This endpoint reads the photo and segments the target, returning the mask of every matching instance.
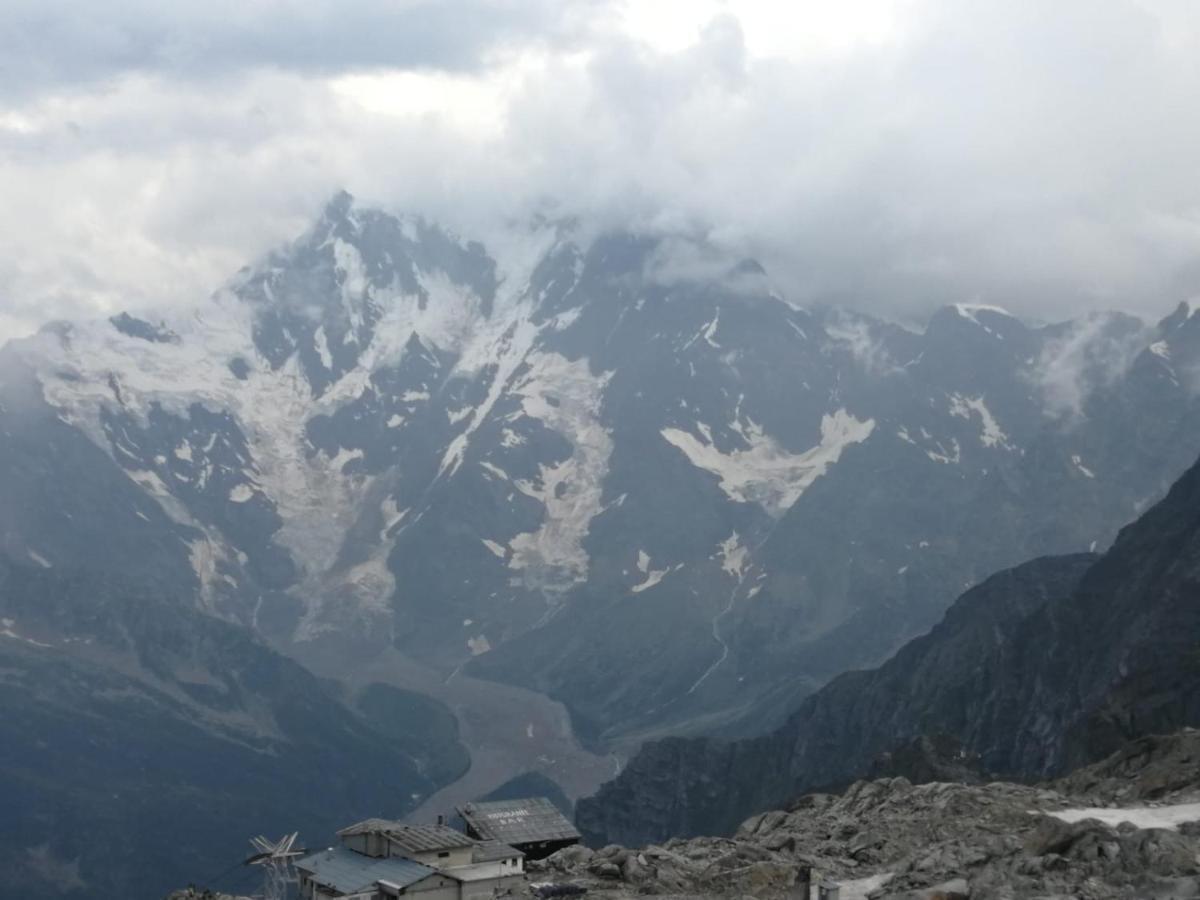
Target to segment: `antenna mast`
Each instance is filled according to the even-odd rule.
[[[305,851],[301,849],[292,849],[298,837],[298,831],[273,842],[261,835],[251,838],[250,843],[257,852],[244,862],[248,865],[257,865],[262,867],[264,876],[263,889],[263,900],[287,900],[290,884],[296,881],[296,874],[292,864],[293,859],[302,855]]]

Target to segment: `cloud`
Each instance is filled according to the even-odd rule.
[[[108,0],[99,4],[83,0],[7,0],[0,32],[0,82],[8,92],[26,92],[103,80],[134,73],[189,78],[228,78],[231,73],[264,68],[318,74],[389,68],[479,70],[490,54],[514,43],[567,41],[589,5],[575,0],[257,0]]]
[[[875,376],[891,376],[903,374],[904,370],[892,357],[883,338],[874,332],[871,322],[844,310],[831,310],[822,325],[829,337],[840,343],[846,352],[869,374]]]
[[[965,299],[996,303],[1027,317],[1054,320],[1102,308],[1123,308],[1155,318],[1200,290],[1200,171],[1200,9],[1187,0],[895,0],[885,38],[838,43],[830,52],[786,51],[788,29],[801,33],[817,5],[782,5],[770,47],[754,36],[770,32],[767,6],[730,2],[684,41],[653,43],[629,32],[618,0],[581,3],[394,2],[136,3],[34,6],[19,0],[0,29],[5,88],[0,90],[0,232],[0,328],[17,334],[46,319],[203,297],[238,266],[298,231],[335,189],[345,186],[363,200],[426,214],[482,239],[536,211],[583,219],[592,227],[634,227],[687,236],[736,259],[755,256],[793,303],[837,303],[902,320],[922,320],[935,305]]]
[[[1091,313],[1060,329],[1058,334],[1046,343],[1031,372],[1031,380],[1039,388],[1047,415],[1056,418],[1076,419],[1083,415],[1085,404],[1097,389],[1113,384],[1127,372],[1137,355],[1146,346],[1151,330],[1141,321],[1119,314]]]

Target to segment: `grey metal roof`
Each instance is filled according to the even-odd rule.
[[[367,833],[387,832],[404,827],[403,823],[397,821],[380,818],[369,818],[337,831],[338,836],[350,836]]]
[[[312,854],[296,861],[296,867],[308,873],[318,882],[340,893],[353,893],[367,889],[381,880],[403,887],[414,884],[431,875],[438,874],[435,870],[410,860],[398,857],[384,858],[369,857],[341,847],[335,847]]]
[[[545,797],[523,799],[468,803],[458,811],[470,827],[483,839],[500,841],[512,845],[565,840],[578,840],[581,836],[572,823]]]
[[[337,834],[344,837],[369,833],[377,833],[385,835],[398,846],[410,852],[425,852],[463,848],[473,845],[474,841],[460,831],[445,825],[407,825],[397,821],[378,818],[371,818],[339,830]]]
[[[402,848],[411,852],[424,852],[454,849],[473,846],[475,842],[462,832],[444,825],[397,825],[386,830],[388,838]]]
[[[484,840],[476,843],[472,859],[474,863],[490,862],[521,857],[525,855],[522,851],[502,842],[493,840]]]

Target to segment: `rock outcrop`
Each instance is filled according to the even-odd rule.
[[[638,850],[611,845],[597,851],[572,847],[547,859],[535,877],[613,897],[647,893],[691,896],[791,897],[805,878],[840,883],[844,900],[869,897],[875,900],[996,900],[1025,897],[1135,898],[1195,896],[1200,887],[1200,821],[1180,820],[1199,813],[1200,775],[1192,755],[1200,746],[1195,731],[1138,742],[1098,764],[1053,784],[1034,786],[1000,782],[973,784],[938,782],[917,785],[902,777],[856,782],[840,794],[806,794],[787,809],[759,813],[744,821],[729,838],[674,839]],[[1092,811],[1086,807],[1102,795],[1159,798],[1152,804]]]

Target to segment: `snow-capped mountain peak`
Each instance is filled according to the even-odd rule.
[[[553,694],[595,735],[771,715],[754,705],[763,697],[775,704],[845,668],[873,662],[903,637],[928,625],[970,580],[1035,553],[1100,545],[1189,458],[1194,399],[1188,385],[1190,309],[1166,319],[1152,341],[1127,317],[1032,328],[999,308],[961,305],[937,311],[923,334],[852,312],[815,313],[786,304],[757,264],[667,266],[663,238],[535,225],[496,237],[490,249],[420,219],[366,208],[339,194],[305,234],[242,271],[216,293],[187,309],[54,326],[8,350],[33,372],[56,422],[84,432],[139,498],[164,516],[205,606],[293,645],[352,642],[369,656],[388,647],[449,672],[458,667]],[[1132,459],[1115,435],[1144,434],[1147,445]],[[56,559],[51,537],[26,541],[44,560]],[[737,534],[737,563],[724,547]]]

